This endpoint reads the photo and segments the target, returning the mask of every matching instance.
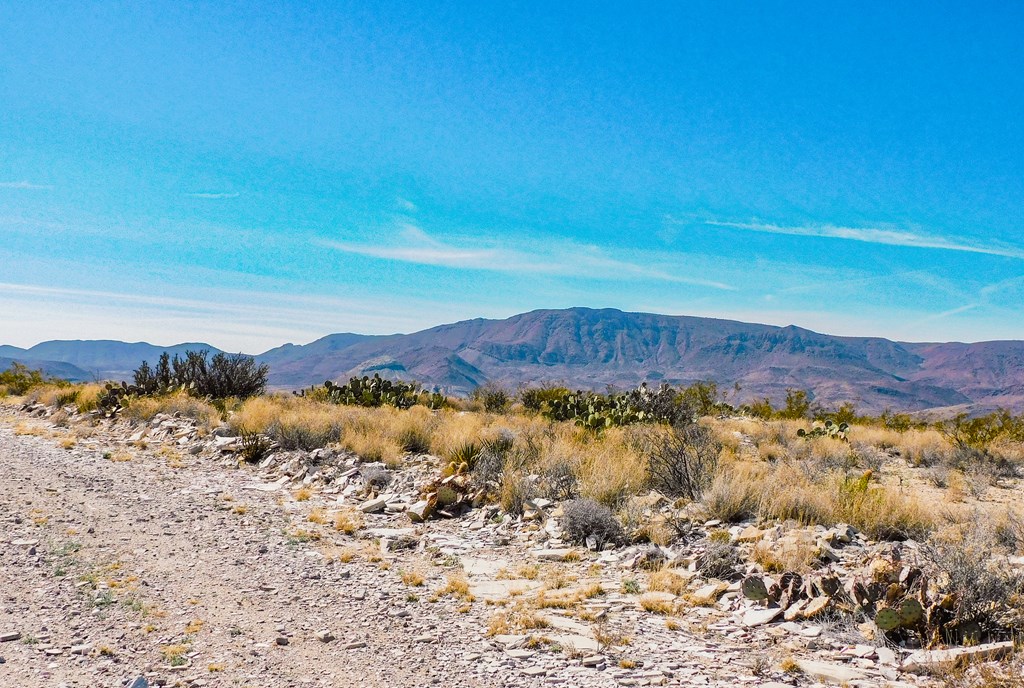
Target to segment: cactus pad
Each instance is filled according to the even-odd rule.
[[[895,629],[900,626],[901,619],[899,612],[891,608],[883,608],[876,613],[874,621],[878,628],[883,631],[890,631]]]
[[[768,591],[763,580],[759,577],[755,576],[749,576],[741,582],[741,591],[746,598],[755,601],[762,601],[768,598]]]

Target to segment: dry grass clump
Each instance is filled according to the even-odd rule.
[[[495,614],[489,621],[487,633],[488,636],[503,635],[524,631],[541,629],[550,627],[548,620],[534,610],[521,603],[517,604],[506,611]]]
[[[334,526],[336,530],[345,534],[351,535],[358,531],[363,526],[364,522],[361,512],[354,509],[342,509],[335,513]]]
[[[404,584],[411,587],[420,587],[424,585],[425,581],[423,575],[416,571],[402,571],[400,574],[401,579]]]
[[[683,595],[687,587],[688,579],[671,569],[666,568],[650,573],[648,579],[648,591],[655,591],[668,592],[678,596]]]
[[[805,573],[811,571],[818,559],[819,552],[816,543],[800,541],[790,546],[782,547],[778,544],[770,544],[763,542],[756,542],[749,555],[751,560],[761,565],[766,572],[780,573],[790,571]]]
[[[75,404],[79,413],[87,413],[98,409],[99,398],[104,394],[105,390],[104,385],[93,383],[82,384],[78,389]]]
[[[674,611],[674,605],[672,601],[663,598],[662,596],[646,593],[640,596],[639,601],[640,606],[646,611],[656,614],[663,615],[671,615]]]
[[[953,454],[953,449],[949,440],[935,429],[919,430],[915,429],[898,434],[894,442],[894,446],[904,460],[909,464],[916,467],[925,467],[943,464],[948,465],[951,461]]]
[[[200,427],[210,428],[220,424],[221,414],[213,405],[181,392],[159,397],[142,397],[130,399],[123,412],[125,417],[137,421],[148,421],[158,414],[163,413],[170,415],[180,414],[196,421]]]
[[[342,415],[349,409],[303,398],[276,395],[251,398],[245,401],[232,415],[229,422],[235,432],[261,433],[273,439],[286,449],[315,449],[339,440],[342,430]]]
[[[792,519],[802,523],[830,525],[843,522],[852,525],[874,539],[900,539],[924,536],[934,525],[933,517],[913,493],[871,483],[870,471],[858,476],[849,476],[842,470],[824,471],[789,462],[773,466],[738,462],[730,464],[719,473],[701,500],[708,516],[730,522],[754,519],[758,517],[785,520]]]
[[[469,603],[476,600],[470,592],[470,586],[468,581],[463,575],[449,575],[445,585],[434,592],[431,601],[436,601],[444,596],[451,596]]]

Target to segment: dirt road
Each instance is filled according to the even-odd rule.
[[[182,466],[179,459],[142,452],[112,454],[101,446],[63,449],[50,438],[14,434],[9,424],[0,430],[0,638],[18,636],[0,643],[0,686],[121,686],[141,675],[154,685],[265,686],[337,686],[498,685],[502,675],[478,676],[479,648],[485,643],[478,626],[454,612],[454,600],[420,605],[395,589],[396,574],[368,561],[329,562],[323,552],[352,538],[337,533],[335,543],[309,540],[276,493],[253,489],[253,474],[195,462]]]

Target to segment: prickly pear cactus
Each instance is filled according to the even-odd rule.
[[[755,601],[762,601],[768,599],[768,590],[763,580],[757,576],[749,576],[741,582],[741,590],[743,595],[748,599]]]
[[[920,602],[913,598],[906,598],[900,605],[899,613],[900,621],[900,625],[904,627],[912,627],[917,625],[922,621],[924,614],[924,610]]]
[[[881,608],[876,614],[874,620],[877,627],[883,631],[891,631],[899,627],[901,623],[900,613],[896,610],[891,608]]]

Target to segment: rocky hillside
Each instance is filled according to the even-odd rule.
[[[788,387],[814,390],[818,403],[831,404],[852,401],[862,408],[878,412],[884,409],[915,410],[956,406],[982,409],[1003,405],[1024,411],[1024,342],[991,342],[975,344],[906,344],[879,338],[835,337],[792,326],[779,327],[716,319],[577,308],[535,311],[503,320],[476,319],[437,327],[413,334],[384,337],[331,336],[308,345],[276,349],[271,361],[271,384],[281,387],[295,387],[324,379],[376,372],[464,393],[489,380],[513,386],[525,383],[551,382],[586,388],[629,387],[646,380],[685,383],[710,379],[727,388],[740,384],[739,400],[764,397],[780,400]]]

